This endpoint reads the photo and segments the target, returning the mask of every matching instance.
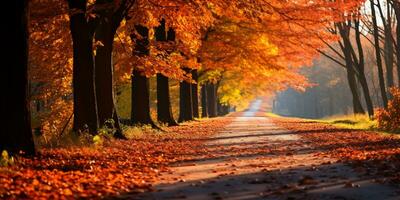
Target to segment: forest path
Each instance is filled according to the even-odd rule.
[[[192,200],[209,199],[316,199],[368,199],[372,200],[393,199],[400,199],[398,190],[392,186],[381,183],[374,177],[367,177],[357,172],[350,167],[337,161],[333,158],[319,155],[322,149],[315,148],[296,134],[278,127],[260,110],[261,100],[256,100],[248,110],[242,113],[237,113],[232,123],[226,126],[225,130],[208,139],[204,146],[212,156],[202,159],[191,160],[174,164],[171,168],[171,173],[163,174],[160,183],[154,186],[154,191],[152,192],[135,195],[135,199],[188,199]]]

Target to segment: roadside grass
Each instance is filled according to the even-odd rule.
[[[314,121],[331,124],[336,126],[338,127],[350,129],[365,130],[379,131],[376,120],[370,119],[368,115],[354,115],[350,114],[352,115],[347,115],[333,116],[321,119],[314,120]]]
[[[336,127],[348,129],[361,130],[373,131],[378,132],[384,134],[397,134],[395,133],[389,132],[378,129],[377,125],[377,121],[368,117],[368,115],[355,115],[351,114],[349,115],[342,115],[332,116],[325,118],[320,119],[316,119],[298,118],[299,119],[307,121],[322,123],[328,124],[332,125]],[[286,116],[282,116],[272,113],[266,113],[267,118],[268,117],[278,117],[283,118]],[[295,117],[288,117],[291,118],[297,118]]]

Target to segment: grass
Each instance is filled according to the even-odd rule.
[[[267,112],[266,115],[268,117],[283,117],[279,115],[271,112]]]
[[[356,115],[350,114],[352,115],[348,115],[334,116],[322,119],[314,120],[314,121],[331,124],[338,127],[350,129],[363,130],[372,130],[376,131],[378,130],[377,125],[377,121],[369,118],[368,115]]]
[[[333,116],[325,118],[319,119],[303,119],[305,120],[315,122],[330,124],[331,125],[342,128],[360,130],[364,130],[379,131],[377,127],[377,121],[369,118],[368,115],[355,115],[351,114],[349,115],[343,115]],[[284,117],[273,113],[267,113],[266,116],[271,117]]]

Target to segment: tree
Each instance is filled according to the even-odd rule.
[[[217,109],[217,97],[216,84],[214,83],[208,83],[206,88],[207,94],[206,93],[207,99],[207,101],[208,117],[212,118],[218,116]]]
[[[339,44],[342,50],[345,59],[348,81],[351,92],[353,96],[353,109],[355,114],[359,113],[364,114],[365,112],[363,108],[360,100],[360,96],[357,83],[356,74],[362,72],[362,70],[355,71],[356,64],[355,64],[354,60],[358,59],[356,57],[352,55],[353,48],[349,38],[350,30],[350,26],[347,26],[346,23],[338,23],[337,26],[339,30],[341,36],[344,42]],[[372,105],[368,104],[369,113],[373,112]],[[368,97],[369,92],[364,95],[364,96]],[[359,50],[362,51],[362,49]],[[371,101],[366,101],[369,102]]]
[[[201,102],[202,112],[201,117],[204,118],[208,117],[208,113],[207,100],[207,86],[208,85],[204,84],[202,85],[201,86]]]
[[[190,83],[187,81],[181,81],[180,84],[180,108],[179,110],[180,112],[178,121],[181,122],[190,121],[194,119],[193,116],[193,111],[192,94],[192,90],[191,83]],[[191,69],[188,68],[184,69],[187,72],[185,73],[190,73]]]
[[[380,52],[380,43],[379,39],[380,35],[378,26],[377,21],[376,11],[375,9],[374,0],[370,0],[371,10],[371,14],[373,28],[373,32],[375,49],[376,62],[378,70],[379,84],[384,107],[387,108],[388,100],[386,90],[385,81],[382,63],[382,60]]]
[[[116,132],[114,135],[119,138],[124,138],[115,105],[114,84],[114,69],[112,56],[114,39],[117,30],[128,11],[132,6],[134,1],[124,0],[117,4],[110,0],[97,0],[96,2],[99,7],[102,6],[105,8],[97,12],[100,18],[97,26],[95,30],[95,41],[102,43],[96,47],[95,64],[95,77],[96,99],[98,113],[98,117],[100,126],[110,126],[116,128]],[[112,119],[114,123],[108,123]]]
[[[173,117],[170,99],[169,84],[169,78],[161,73],[157,73],[157,117],[158,121],[166,124],[169,126],[174,126],[178,125],[176,121],[175,121]],[[168,32],[166,31],[165,20],[163,19],[158,27],[156,28],[155,33],[156,40],[160,42],[175,41],[175,33],[172,28]]]
[[[35,150],[31,127],[30,104],[29,99],[28,58],[28,0],[24,0],[22,1],[15,1],[9,2],[7,7],[14,11],[14,17],[10,19],[11,26],[15,27],[14,32],[10,31],[8,35],[13,47],[5,53],[5,58],[16,58],[11,66],[4,68],[1,86],[4,93],[1,97],[0,112],[7,116],[1,122],[2,130],[0,134],[0,151],[6,150],[10,153],[20,153],[21,150],[26,155],[35,155]]]
[[[384,36],[383,55],[385,61],[386,71],[386,75],[387,87],[388,89],[394,86],[393,72],[394,66],[394,45],[392,29],[392,24],[393,22],[391,6],[389,2],[391,0],[387,0],[386,3],[386,18],[385,16],[380,1],[377,1],[377,5],[383,25]],[[389,99],[391,96],[389,92],[388,97]]]
[[[395,48],[396,48],[397,72],[398,83],[398,87],[400,87],[400,61],[399,63],[400,57],[400,21],[400,2],[398,1],[393,1],[393,7],[395,11],[396,19],[396,40],[397,44]]]
[[[149,79],[143,73],[139,66],[135,65],[132,74],[132,95],[131,102],[132,100],[131,121],[132,125],[150,125],[156,127],[150,116],[150,104],[149,97],[150,99],[149,90]],[[141,57],[149,55],[149,29],[141,25],[136,25],[135,28],[137,34],[132,34],[132,38],[136,41],[135,48],[133,54],[138,57]]]
[[[192,83],[191,84],[192,103],[193,113],[193,117],[195,118],[199,118],[199,103],[198,98],[199,100],[198,91],[198,73],[197,69],[193,69],[191,72],[192,78],[194,82]]]
[[[70,26],[73,44],[73,74],[74,112],[74,131],[78,132],[87,130],[92,134],[96,133],[99,125],[97,111],[96,97],[95,93],[93,47],[93,37],[95,25],[95,20],[91,17],[88,22],[86,17],[87,5],[87,0],[69,0],[68,2],[70,10],[72,10],[70,17]]]

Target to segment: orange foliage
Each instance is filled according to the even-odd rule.
[[[376,112],[375,116],[378,122],[378,128],[384,130],[396,132],[400,132],[400,89],[394,87],[390,89],[391,94],[394,98],[390,100],[386,109],[381,108]]]
[[[290,86],[302,89],[307,86],[306,79],[297,74],[298,67],[308,64],[317,54],[316,49],[324,47],[320,39],[324,37],[327,41],[337,39],[325,30],[325,26],[333,21],[339,20],[342,13],[360,4],[362,0],[340,1],[329,2],[324,0],[308,1],[271,1],[259,0],[253,1],[243,0],[231,1],[223,0],[195,1],[138,0],[128,12],[128,17],[123,20],[115,35],[113,58],[115,69],[114,79],[119,83],[130,80],[130,76],[133,66],[140,66],[148,77],[160,73],[177,80],[187,80],[191,77],[182,70],[183,66],[198,69],[202,72],[208,72],[200,79],[204,81],[211,80],[215,82],[230,77],[225,83],[238,82],[248,87],[240,87],[243,98],[248,98],[262,92],[267,93]],[[44,133],[59,133],[71,114],[72,49],[69,28],[69,17],[66,1],[56,0],[31,0],[30,45],[30,57],[32,80],[38,92],[34,93],[33,99],[46,102],[46,112],[38,113]],[[134,33],[134,25],[141,24],[151,29],[158,26],[162,18],[165,19],[167,28],[173,28],[176,32],[176,42],[156,42],[151,30],[150,55],[139,58],[132,56],[134,44],[130,36]],[[87,17],[96,17],[95,9],[96,1],[89,1]],[[121,1],[112,1],[118,5]],[[253,86],[258,88],[252,90]]]
[[[35,116],[36,120],[40,122],[40,127],[45,134],[45,138],[50,134],[60,133],[67,120],[70,116],[72,112],[72,42],[69,30],[69,22],[68,9],[65,1],[54,1],[52,0],[44,1],[35,0],[30,3],[30,19],[29,30],[30,34],[29,43],[29,58],[32,100],[44,102],[44,108]]]

